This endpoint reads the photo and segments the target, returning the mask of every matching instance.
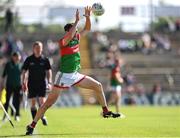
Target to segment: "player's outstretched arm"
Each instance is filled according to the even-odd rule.
[[[68,44],[71,39],[72,41],[72,39],[74,36],[77,30],[77,26],[80,19],[79,11],[77,8],[76,13],[76,18],[75,22],[70,30],[67,32],[66,33],[64,37],[64,40],[62,45],[65,46]]]
[[[91,8],[92,7],[88,6],[84,8],[84,12],[85,11],[84,15],[86,19],[85,25],[83,29],[80,33],[82,35],[86,35],[91,29],[91,22],[90,18],[91,12]]]

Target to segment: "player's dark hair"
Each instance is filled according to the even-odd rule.
[[[64,31],[66,31],[66,32],[70,30],[72,28],[73,24],[74,23],[69,23],[64,26]]]

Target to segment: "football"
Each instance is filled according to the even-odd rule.
[[[95,16],[99,16],[103,15],[105,11],[101,3],[94,3],[92,6],[92,12]]]

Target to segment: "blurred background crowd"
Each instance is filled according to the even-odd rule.
[[[110,75],[109,65],[113,64],[114,55],[119,55],[120,57],[122,74],[124,81],[122,92],[122,104],[127,105],[180,105],[180,62],[179,58],[180,54],[180,5],[171,5],[174,3],[168,3],[168,0],[162,1],[164,0],[147,0],[143,3],[137,3],[133,2],[130,4],[121,0],[119,1],[123,3],[122,5],[117,4],[118,11],[114,11],[117,19],[117,25],[112,26],[105,28],[102,22],[106,21],[107,23],[116,22],[105,15],[109,12],[106,4],[104,5],[106,10],[104,15],[105,21],[102,16],[98,18],[93,16],[92,32],[87,37],[83,37],[81,41],[82,72],[86,74],[94,77],[102,83],[108,100],[110,93],[109,91]],[[53,68],[53,72],[58,71],[59,50],[57,41],[63,34],[63,25],[68,21],[72,21],[73,17],[73,13],[78,6],[73,6],[72,0],[70,3],[63,1],[54,0],[51,4],[48,1],[42,4],[34,5],[30,5],[27,3],[20,0],[0,0],[0,71],[1,75],[5,64],[13,52],[17,51],[22,55],[22,63],[32,51],[32,45],[34,41],[39,40],[43,42],[44,46],[44,54],[49,57]],[[70,90],[63,92],[56,104],[56,106],[78,106],[86,104],[97,104],[95,95],[90,90],[83,90],[75,88],[71,88]],[[79,5],[80,12],[84,6]],[[135,20],[138,19],[139,23]],[[81,91],[87,91],[84,93]]]

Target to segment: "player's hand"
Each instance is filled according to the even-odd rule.
[[[47,90],[51,90],[50,91],[52,90],[52,85],[53,84],[49,83],[47,85]]]
[[[76,21],[79,21],[80,20],[80,16],[78,8],[76,11]]]
[[[83,16],[88,17],[92,14],[91,13],[92,8],[90,6],[86,6],[84,9],[85,13]]]
[[[119,79],[120,83],[124,83],[124,79],[122,78]]]

